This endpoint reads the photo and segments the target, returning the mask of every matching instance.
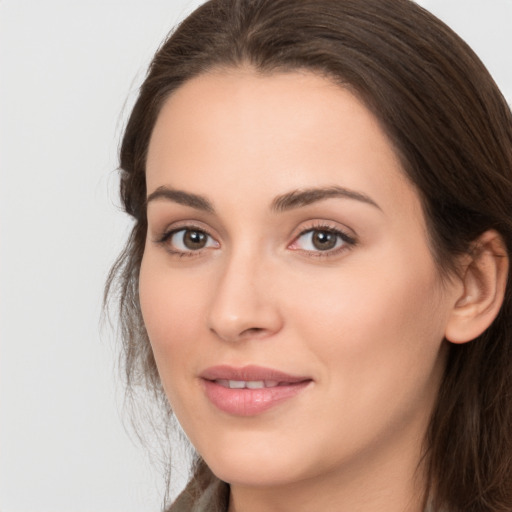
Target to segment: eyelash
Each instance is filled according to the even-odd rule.
[[[214,240],[214,237],[204,228],[192,225],[185,225],[173,229],[164,233],[160,238],[156,240],[156,243],[165,247],[165,248],[171,255],[179,257],[193,257],[199,255],[204,248],[196,250],[191,249],[185,250],[174,249],[170,243],[169,243],[174,235],[181,232],[190,232],[201,233],[207,236],[209,239]],[[219,246],[218,242],[215,243]]]
[[[312,257],[318,258],[333,257],[353,247],[357,244],[357,240],[343,231],[330,225],[324,224],[316,224],[301,231],[288,246],[292,250],[299,251],[307,254]],[[211,248],[211,246],[197,249],[182,250],[173,248],[171,244],[169,243],[173,236],[180,232],[184,232],[183,236],[188,232],[205,234],[210,240],[214,240],[217,247],[220,245],[206,229],[192,225],[184,225],[166,232],[154,242],[163,246],[171,255],[179,257],[191,257],[198,256],[205,249]],[[291,248],[303,236],[314,232],[331,234],[337,237],[336,245],[341,242],[341,246],[325,250],[309,250],[298,248]]]
[[[319,233],[327,233],[337,237],[336,245],[341,241],[341,246],[326,250],[306,250],[298,248],[292,250],[300,251],[306,253],[311,257],[320,258],[333,257],[352,248],[357,244],[357,240],[340,229],[331,225],[319,223],[305,229],[300,232],[289,247],[297,243],[300,238],[307,234],[316,232]]]

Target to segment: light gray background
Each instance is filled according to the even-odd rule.
[[[115,358],[113,335],[108,332],[100,336],[99,323],[103,282],[127,232],[130,223],[117,209],[116,151],[123,124],[151,56],[169,29],[195,6],[200,0],[0,0],[0,511],[6,512],[140,512],[160,510],[160,477],[149,464],[143,449],[135,446],[124,431],[119,413],[122,395],[113,373]],[[512,97],[512,0],[426,0],[419,2],[446,21],[468,41],[485,62],[510,101]]]

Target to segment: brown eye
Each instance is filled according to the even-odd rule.
[[[339,236],[333,232],[327,231],[316,231],[316,230],[312,232],[311,242],[315,249],[322,251],[329,250],[335,248],[338,241]]]
[[[196,250],[204,248],[206,245],[208,236],[205,232],[197,231],[186,230],[183,235],[183,243],[185,247],[191,250]]]
[[[294,250],[300,250],[309,253],[318,255],[322,253],[326,253],[326,255],[335,254],[344,249],[356,244],[355,239],[341,231],[333,228],[324,228],[320,227],[318,228],[310,229],[302,232],[289,247]]]
[[[165,242],[169,247],[172,252],[181,253],[187,253],[213,247],[214,248],[218,247],[219,245],[209,234],[201,230],[192,228],[183,228],[173,232],[166,238]]]

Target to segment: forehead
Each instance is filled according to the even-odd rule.
[[[199,76],[187,82],[171,95],[162,108],[151,138],[147,162],[147,181],[148,193],[160,186],[167,185],[205,195],[218,191],[219,183],[249,198],[286,193],[291,188],[297,189],[310,187],[339,185],[360,190],[379,199],[383,207],[392,205],[399,195],[404,206],[417,209],[418,197],[403,173],[398,156],[374,115],[350,91],[315,73],[298,71],[266,75],[244,68],[217,71]]]

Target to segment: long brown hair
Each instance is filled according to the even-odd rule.
[[[145,160],[149,141],[157,117],[165,99],[189,79],[217,67],[235,67],[248,64],[262,74],[304,68],[320,74],[353,91],[377,117],[401,159],[405,173],[418,190],[427,221],[432,252],[442,273],[452,272],[455,256],[469,250],[471,242],[490,227],[500,232],[509,253],[512,246],[512,118],[510,109],[485,67],[468,46],[442,22],[409,0],[211,0],[196,10],[170,36],[154,57],[127,126],[120,150],[121,196],[125,209],[135,220],[130,238],[110,274],[106,289],[119,304],[127,383],[131,388],[141,385],[162,397],[162,390],[139,307],[138,278],[147,229],[146,212]],[[512,511],[512,288],[509,281],[502,310],[492,326],[477,339],[462,345],[450,344],[445,375],[427,435],[425,452],[433,510],[447,509],[454,512]]]

